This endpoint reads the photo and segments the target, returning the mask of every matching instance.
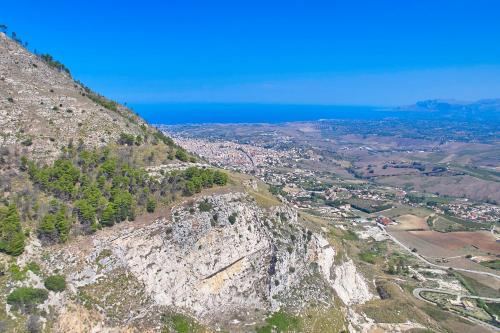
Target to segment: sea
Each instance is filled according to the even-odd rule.
[[[386,108],[369,106],[339,106],[305,105],[231,104],[128,104],[132,109],[150,123],[155,124],[175,125],[180,124],[226,123],[279,123],[299,121],[311,121],[327,119],[351,119],[372,120],[402,117],[402,111],[397,111]]]

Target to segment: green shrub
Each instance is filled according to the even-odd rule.
[[[40,58],[51,67],[56,69],[60,71],[63,71],[69,74],[70,72],[68,68],[63,64],[60,62],[56,60],[49,54],[44,54],[40,55]]]
[[[125,133],[121,133],[118,142],[119,144],[124,145],[133,146],[136,141],[136,139],[134,135]]]
[[[371,264],[374,264],[377,257],[376,253],[369,251],[365,251],[360,253],[359,252],[359,257],[361,260]]]
[[[169,174],[163,173],[164,179],[158,180],[150,176],[146,170],[134,166],[132,160],[113,153],[110,148],[89,151],[85,150],[68,148],[62,157],[49,166],[40,166],[24,157],[20,162],[20,170],[26,172],[38,189],[57,199],[47,213],[40,218],[37,230],[38,237],[45,243],[65,242],[68,238],[74,221],[78,221],[84,232],[91,233],[105,226],[111,226],[122,221],[135,219],[136,210],[154,212],[158,206],[159,198],[166,197],[169,201],[179,193],[190,196],[206,188],[225,185],[228,181],[228,175],[218,170],[191,167],[186,170],[173,172]],[[70,212],[67,207],[73,207]],[[0,214],[0,220],[5,215]],[[134,136],[134,142],[138,139]]]
[[[174,141],[169,137],[168,137],[160,131],[157,131],[153,133],[153,137],[157,140],[158,140],[169,146],[174,146]]]
[[[11,305],[15,308],[19,308],[25,310],[32,309],[38,304],[43,303],[48,297],[48,293],[46,290],[42,289],[26,287],[20,287],[11,292],[7,297],[7,303]]]
[[[237,212],[233,213],[228,217],[228,221],[233,225],[236,221],[237,213],[235,213]]]
[[[208,212],[212,210],[213,206],[211,203],[206,200],[205,200],[201,202],[200,203],[198,206],[199,210],[203,212]]]
[[[60,275],[54,275],[46,278],[44,282],[45,287],[49,290],[53,291],[58,292],[65,290],[66,286],[66,284],[65,277]]]
[[[147,202],[146,207],[147,212],[152,213],[155,211],[156,207],[156,202],[153,198],[149,197]]]
[[[66,242],[68,238],[71,225],[71,221],[67,218],[66,213],[66,207],[54,200],[51,202],[53,214],[50,212],[43,217],[37,231],[40,239],[49,243],[62,242],[60,243]]]
[[[73,165],[72,161],[65,159],[60,159],[55,161],[53,167],[45,167],[39,168],[32,162],[28,162],[28,170],[31,180],[45,190],[61,198],[66,199],[72,198],[76,194],[76,190],[75,186],[80,178],[80,171]]]
[[[32,138],[28,138],[24,140],[20,143],[24,146],[31,146],[33,142],[32,143]]]
[[[37,275],[41,275],[41,270],[39,265],[35,262],[29,262],[26,266],[27,269],[31,271],[35,274]]]
[[[102,213],[100,221],[100,223],[106,226],[113,226],[116,220],[116,212],[113,204],[109,203],[106,207]]]
[[[11,276],[11,278],[15,281],[21,281],[25,279],[26,279],[26,274],[27,270],[26,269],[22,269],[16,264],[14,263],[9,266],[9,272]]]
[[[182,177],[187,180],[184,191],[184,194],[189,196],[200,192],[204,188],[210,188],[215,185],[222,186],[226,184],[228,180],[228,176],[223,172],[216,170],[196,168],[197,167],[190,167],[183,172]]]
[[[185,162],[186,162],[190,159],[189,158],[185,150],[181,149],[177,149],[175,156],[178,160]]]
[[[223,186],[227,184],[228,180],[228,176],[226,173],[216,170],[218,171],[214,171],[214,175],[213,176],[215,185]]]
[[[106,98],[91,91],[87,88],[85,88],[87,93],[87,97],[97,104],[100,105],[105,108],[112,111],[118,111],[118,105],[116,102],[106,99]]]

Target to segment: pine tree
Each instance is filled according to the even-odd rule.
[[[19,255],[23,252],[25,244],[25,236],[23,232],[19,215],[17,211],[17,207],[13,204],[8,206],[7,211],[5,215],[0,221],[0,250],[8,254],[15,255],[15,256]]]

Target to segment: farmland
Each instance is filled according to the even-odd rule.
[[[488,253],[500,254],[500,244],[497,243],[495,237],[490,233],[485,231],[471,232],[456,232],[442,233],[434,231],[392,231],[391,234],[405,244],[412,248],[416,248],[423,255],[435,257],[447,257],[456,256],[462,254],[468,254],[472,251],[482,251]]]
[[[417,231],[428,230],[428,226],[425,218],[414,215],[409,214],[405,214],[400,216],[395,219],[397,223],[396,225],[391,227],[392,230],[405,231]]]

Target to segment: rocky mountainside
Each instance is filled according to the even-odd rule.
[[[370,286],[349,260],[334,264],[336,251],[321,234],[311,232],[299,223],[296,212],[284,205],[264,209],[258,206],[254,199],[243,191],[201,197],[189,203],[173,207],[171,218],[159,218],[147,226],[131,226],[115,232],[109,232],[78,240],[62,248],[44,253],[36,242],[19,259],[25,262],[39,262],[44,272],[63,273],[67,276],[68,292],[51,294],[45,304],[52,304],[59,314],[57,322],[51,324],[55,330],[70,331],[76,326],[103,330],[140,328],[159,332],[165,324],[162,314],[181,313],[194,318],[208,327],[233,331],[252,331],[266,324],[263,320],[267,313],[285,308],[299,312],[311,307],[327,309],[342,304],[351,306],[363,303],[373,298]],[[100,315],[91,320],[85,319],[91,317],[91,310],[97,310]],[[337,329],[347,329],[346,323],[339,319]],[[35,285],[38,278],[32,273],[29,278]],[[90,310],[78,308],[79,301]],[[73,323],[66,322],[68,317],[73,317]],[[338,315],[342,316],[342,308],[338,307]],[[341,302],[334,302],[338,293]]]
[[[139,117],[123,106],[107,99],[91,91],[86,87],[72,78],[68,71],[64,70],[59,63],[47,56],[42,57],[35,55],[15,41],[0,32],[0,146],[16,149],[39,160],[51,160],[58,156],[62,148],[72,141],[75,146],[81,142],[87,147],[103,146],[110,143],[116,143],[122,133],[137,136],[143,135],[147,124]]]

